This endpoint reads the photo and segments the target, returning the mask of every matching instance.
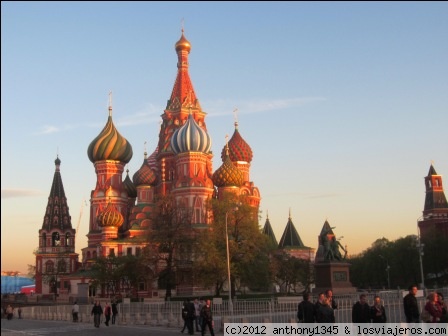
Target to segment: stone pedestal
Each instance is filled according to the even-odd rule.
[[[334,294],[348,294],[356,292],[356,288],[352,286],[349,276],[349,270],[350,264],[346,262],[321,262],[314,264],[315,274],[315,284],[316,286],[313,290],[313,294],[317,294],[331,288]]]

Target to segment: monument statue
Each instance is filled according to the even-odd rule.
[[[323,261],[341,261],[345,259],[347,254],[346,249],[342,245],[339,240],[337,240],[332,231],[336,227],[331,227],[327,226],[329,227],[324,227],[321,233],[320,237],[319,242],[323,251]],[[339,249],[345,252],[343,257]]]
[[[318,237],[318,242],[319,246],[317,251],[314,265],[315,277],[315,287],[312,292],[320,293],[330,288],[335,293],[356,293],[356,288],[350,283],[350,276],[349,269],[351,264],[346,261],[347,253],[347,249],[343,247],[340,241],[340,239],[344,237],[337,238],[333,230],[336,227],[331,227],[327,220],[326,220]]]

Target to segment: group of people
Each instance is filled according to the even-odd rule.
[[[426,303],[420,314],[418,303],[416,298],[417,290],[417,286],[413,285],[409,287],[409,293],[404,297],[403,302],[406,319],[406,322],[411,323],[425,322],[428,323],[447,323],[448,319],[447,306],[445,302],[442,293],[438,292],[432,292],[428,294]]]
[[[387,323],[387,318],[385,309],[381,302],[381,298],[377,295],[374,296],[374,303],[370,307],[367,301],[367,296],[364,294],[360,294],[359,301],[354,304],[352,310],[352,323]]]
[[[214,328],[213,317],[211,309],[211,301],[207,299],[206,301],[199,299],[194,299],[194,301],[190,300],[186,300],[183,302],[181,316],[184,321],[184,325],[181,331],[183,333],[187,328],[188,334],[192,335],[194,334],[194,330],[196,327],[196,332],[201,332],[201,335],[204,335],[207,326],[211,335],[214,336]]]
[[[333,293],[331,289],[329,289],[324,292],[319,293],[318,299],[316,303],[310,302],[310,295],[307,291],[303,295],[303,301],[299,303],[297,313],[297,317],[299,322],[304,323],[335,323],[335,317],[334,310],[338,308],[338,305],[336,301],[333,297]]]
[[[338,309],[338,305],[336,301],[333,297],[333,293],[331,289],[329,289],[319,294],[317,302],[313,304],[309,300],[309,293],[303,293],[303,301],[298,306],[297,317],[299,322],[304,323],[335,323],[335,317],[334,310]],[[369,306],[367,302],[367,298],[365,294],[361,294],[359,301],[354,304],[352,308],[352,323],[367,323],[371,322],[376,323],[386,323],[387,319],[385,309],[379,296],[375,296],[373,305]]]
[[[9,303],[5,309],[4,307],[4,315],[6,316],[7,320],[12,320],[12,319],[14,315],[14,309]],[[18,314],[18,318],[21,319],[22,317],[22,310],[20,306],[17,311]]]
[[[91,314],[94,318],[94,326],[98,328],[100,327],[102,314],[104,314],[105,320],[105,325],[109,327],[110,320],[112,324],[115,324],[118,313],[118,309],[117,304],[114,300],[110,306],[108,302],[105,303],[104,310],[99,301],[95,301],[93,308],[92,306]],[[75,301],[72,307],[72,314],[73,322],[79,322],[79,306],[76,301]]]

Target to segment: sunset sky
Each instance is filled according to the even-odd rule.
[[[213,170],[219,168],[226,134],[233,135],[234,109],[238,109],[239,131],[254,152],[250,178],[262,193],[260,226],[265,224],[267,212],[278,241],[285,229],[289,213],[305,245],[317,248],[317,237],[326,219],[351,254],[360,253],[381,236],[393,240],[417,232],[417,220],[422,214],[425,195],[424,179],[432,162],[448,186],[448,2],[17,2],[1,1],[1,270],[26,272],[28,264],[35,264],[33,252],[38,246],[38,232],[42,224],[55,169],[56,154],[61,160],[61,173],[74,229],[79,226],[76,243],[77,253],[87,244],[90,193],[96,182],[95,170],[87,155],[88,145],[101,131],[107,120],[108,92],[113,91],[113,119],[118,131],[132,144],[134,155],[128,167],[131,177],[142,163],[145,146],[149,154],[156,148],[162,112],[171,93],[177,71],[174,45],[180,37],[182,25],[192,46],[189,58],[189,71],[196,94],[204,111],[214,154]]]

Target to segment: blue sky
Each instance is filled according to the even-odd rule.
[[[416,222],[423,209],[425,192],[424,179],[433,160],[436,171],[448,181],[448,2],[16,2],[1,1],[1,106],[2,270],[26,271],[28,264],[34,264],[33,250],[38,247],[38,231],[41,227],[54,172],[54,161],[58,152],[62,162],[61,172],[74,228],[80,223],[77,239],[77,251],[86,246],[88,226],[88,207],[81,210],[96,182],[94,168],[87,156],[87,147],[107,122],[108,91],[113,91],[113,118],[118,130],[133,145],[134,155],[128,167],[132,176],[142,163],[145,140],[151,154],[157,143],[160,117],[171,92],[177,71],[174,44],[179,39],[182,22],[192,47],[189,59],[191,79],[203,110],[208,113],[206,124],[213,141],[214,171],[221,165],[220,153],[227,134],[233,135],[233,109],[238,108],[239,131],[254,151],[250,178],[261,191],[262,226],[267,213],[279,241],[290,215],[304,243],[316,248],[318,235],[326,218],[351,253],[359,253],[378,238],[385,237],[391,240],[417,232]]]

